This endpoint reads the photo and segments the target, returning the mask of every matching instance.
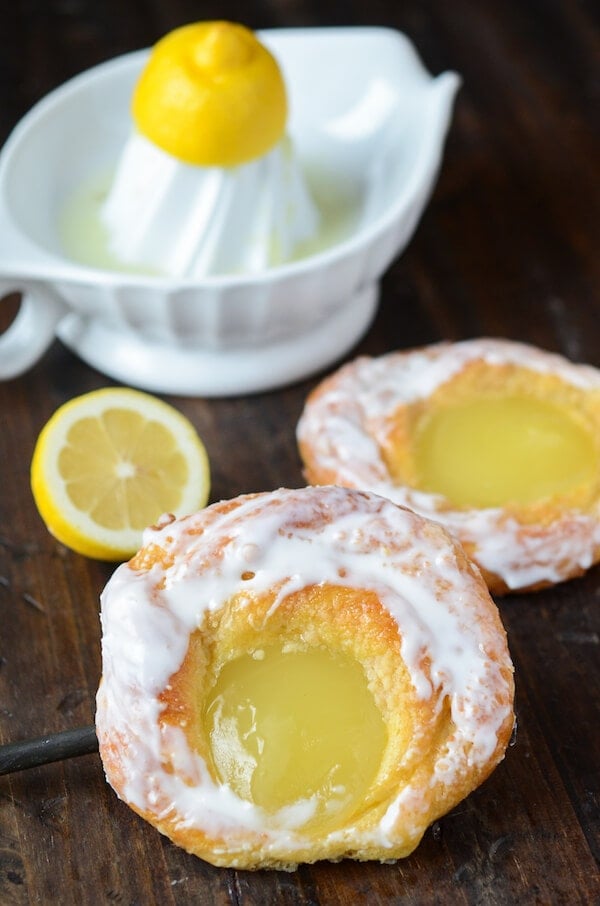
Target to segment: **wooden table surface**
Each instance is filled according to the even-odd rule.
[[[488,335],[524,340],[600,367],[600,291],[598,145],[599,34],[591,0],[483,0],[347,0],[265,0],[194,3],[189,0],[140,0],[127,4],[69,0],[4,3],[0,31],[0,140],[35,101],[70,76],[111,56],[150,44],[168,29],[198,18],[237,18],[254,27],[380,24],[408,33],[432,73],[454,68],[464,76],[439,184],[410,246],[384,277],[379,313],[371,330],[354,352],[373,354],[439,340]],[[395,865],[342,863],[305,866],[293,874],[215,869],[178,849],[120,803],[105,782],[98,756],[94,754],[0,778],[0,904],[261,904],[564,904],[600,902],[600,568],[582,578],[540,593],[498,599],[516,669],[518,735],[504,762],[484,785],[431,830],[413,856]],[[0,737],[1,743],[91,723],[100,669],[98,595],[114,567],[73,554],[52,539],[39,520],[29,489],[29,462],[38,431],[57,406],[76,394],[112,383],[56,343],[30,373],[0,385]],[[197,426],[212,460],[212,500],[303,483],[294,437],[295,425],[315,378],[276,393],[222,400],[170,398]],[[0,308],[0,328],[8,324],[16,305],[9,301]]]

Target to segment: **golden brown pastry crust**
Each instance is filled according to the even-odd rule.
[[[503,757],[513,725],[512,667],[499,615],[478,572],[443,528],[376,496],[339,488],[305,488],[237,498],[148,532],[143,550],[114,574],[103,595],[103,677],[98,694],[97,730],[107,778],[116,791],[134,810],[185,849],[214,864],[242,868],[293,868],[300,862],[344,858],[390,860],[410,854],[428,825],[479,785]],[[268,814],[223,788],[212,770],[208,739],[198,716],[204,698],[223,665],[235,657],[277,643],[302,651],[315,646],[353,656],[362,665],[389,735],[380,768],[364,802],[341,827],[287,826],[284,816]]]
[[[538,589],[579,575],[600,560],[600,477],[559,496],[528,505],[487,508],[456,508],[443,496],[415,490],[414,427],[424,411],[479,396],[527,395],[561,405],[591,433],[600,458],[600,371],[526,345],[504,340],[480,339],[388,354],[377,359],[358,358],[327,378],[310,394],[298,426],[298,441],[307,479],[311,484],[335,484],[374,491],[441,523],[458,536],[469,556],[478,564],[492,593]]]

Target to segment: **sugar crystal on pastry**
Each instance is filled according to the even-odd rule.
[[[156,44],[135,88],[132,103],[134,127],[122,151],[114,180],[101,212],[111,254],[124,264],[146,268],[176,277],[202,277],[213,274],[257,272],[290,260],[303,242],[313,238],[319,226],[319,214],[308,189],[290,137],[286,132],[287,102],[284,80],[275,59],[251,31],[238,24],[217,21],[196,23],[173,31]]]
[[[244,868],[290,868],[319,859],[395,859],[413,851],[427,827],[483,781],[502,758],[513,726],[512,667],[500,618],[483,581],[455,540],[441,527],[372,494],[328,486],[250,495],[216,504],[195,515],[147,530],[140,554],[116,571],[102,595],[103,676],[98,693],[97,725],[101,754],[109,782],[130,806],[178,844],[214,864]]]
[[[484,339],[442,344],[350,362],[320,384],[307,401],[297,432],[307,476],[312,483],[335,483],[372,490],[440,522],[457,534],[468,552],[480,566],[493,592],[541,587],[580,574],[600,558],[600,371],[526,345],[504,340]]]

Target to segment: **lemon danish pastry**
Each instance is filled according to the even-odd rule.
[[[392,860],[410,854],[429,825],[481,783],[503,757],[513,725],[513,679],[505,632],[485,584],[456,541],[442,527],[375,495],[337,487],[308,488],[242,496],[183,519],[167,518],[146,533],[142,551],[116,571],[102,595],[103,675],[97,698],[97,730],[107,778],[122,799],[177,844],[217,866],[293,869],[300,862],[343,858]]]
[[[307,478],[312,484],[335,484],[372,490],[439,522],[456,534],[482,571],[492,593],[539,588],[580,574],[600,559],[600,371],[526,345],[505,340],[479,339],[354,360],[323,381],[308,398],[296,432]]]

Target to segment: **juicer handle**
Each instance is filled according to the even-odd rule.
[[[0,380],[6,380],[17,377],[35,364],[54,341],[57,323],[64,317],[68,307],[51,288],[44,284],[14,279],[8,280],[0,280],[0,305],[10,293],[23,293],[20,307],[14,320],[0,336]]]

